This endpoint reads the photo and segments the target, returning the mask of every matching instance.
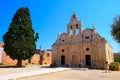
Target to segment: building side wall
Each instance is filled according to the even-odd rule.
[[[106,47],[105,45],[106,49],[106,58],[107,56],[106,61],[108,61],[110,64],[110,62],[114,62],[114,58],[112,50],[112,47],[108,44],[110,43],[106,43]]]

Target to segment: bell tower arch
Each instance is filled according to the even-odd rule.
[[[76,14],[73,14],[71,17],[70,23],[67,25],[68,34],[71,35],[81,34],[82,32],[82,22],[78,20],[78,16],[77,18]]]

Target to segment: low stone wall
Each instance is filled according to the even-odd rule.
[[[2,57],[2,64],[7,65],[16,65],[17,64],[17,60],[15,60],[11,59],[8,55],[7,56],[5,52],[3,52]],[[34,54],[32,58],[31,59],[31,63],[34,64],[39,65],[40,63],[40,58],[39,54]],[[44,64],[51,64],[51,58],[49,57],[44,57],[44,60],[41,62]],[[22,63],[23,65],[27,65],[28,64],[28,60],[23,60]]]

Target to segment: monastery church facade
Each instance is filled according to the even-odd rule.
[[[77,14],[73,14],[69,23],[67,26],[67,33],[65,33],[65,32],[61,34],[59,33],[56,41],[52,46],[52,64],[54,64],[58,66],[62,66],[75,67],[91,67],[96,66],[98,68],[103,68],[106,61],[110,62],[109,63],[114,61],[113,57],[112,48],[108,42],[96,32],[94,25],[92,29],[88,28],[87,28],[84,30],[82,30],[82,22],[78,20],[78,19],[76,15]]]

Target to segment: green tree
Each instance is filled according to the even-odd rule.
[[[114,59],[115,62],[119,62],[120,64],[120,56],[115,56]]]
[[[32,21],[31,21],[29,9],[27,7],[23,8],[25,7],[22,7],[18,9],[13,17],[12,21],[7,32],[3,35],[3,40],[5,44],[4,49],[8,56],[9,55],[13,60],[16,59],[17,59],[18,63],[17,64],[18,66],[22,66],[22,60],[25,60],[31,58],[34,54],[36,50],[36,46],[35,42],[37,41],[38,37],[38,33],[35,34],[37,35],[34,35],[35,33],[33,29],[32,28]]]
[[[120,43],[120,16],[118,16],[114,18],[114,21],[112,25],[111,24],[112,31],[111,29],[111,33],[114,39],[119,43]]]

